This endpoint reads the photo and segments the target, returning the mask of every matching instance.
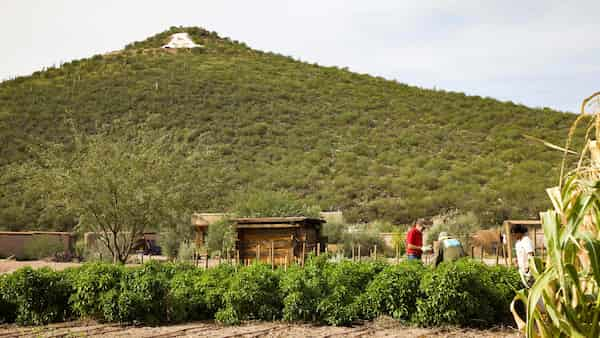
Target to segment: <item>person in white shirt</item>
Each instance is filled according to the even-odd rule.
[[[527,234],[527,229],[524,225],[520,224],[515,224],[511,229],[511,233],[516,241],[515,247],[516,249],[517,262],[519,271],[523,279],[524,283],[530,286],[532,281],[532,278],[529,267],[529,257],[534,257],[534,250],[533,245],[531,240]]]

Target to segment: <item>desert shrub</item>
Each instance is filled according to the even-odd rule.
[[[177,252],[177,261],[181,263],[182,262],[189,262],[193,260],[196,249],[196,245],[194,242],[188,241],[183,241],[185,242],[181,242]]]
[[[427,326],[454,325],[480,327],[487,326],[495,323],[498,311],[504,314],[508,308],[500,309],[494,308],[499,305],[498,297],[501,293],[496,290],[496,286],[491,276],[497,277],[501,270],[496,271],[493,276],[490,272],[489,267],[469,259],[464,259],[454,263],[444,263],[431,272],[426,274],[421,281],[420,288],[423,298],[417,300],[417,311],[413,319],[417,324]]]
[[[194,287],[202,296],[203,301],[202,318],[206,319],[214,317],[217,312],[225,306],[225,295],[230,288],[231,281],[235,271],[233,267],[226,264],[224,264],[208,270],[200,276],[194,285]]]
[[[237,234],[235,230],[234,223],[227,219],[223,219],[211,224],[208,228],[207,242],[206,244],[208,252],[212,255],[213,254],[224,256],[227,251],[231,251],[234,247],[237,238]]]
[[[327,237],[327,243],[336,244],[343,243],[343,238],[344,234],[348,227],[348,225],[343,223],[323,223],[322,234],[323,236]]]
[[[241,269],[232,278],[230,286],[224,296],[224,303],[225,307],[218,311],[215,316],[218,321],[227,324],[233,324],[237,323],[241,320],[255,319],[266,320],[275,320],[280,318],[283,306],[281,297],[278,286],[279,282],[279,271],[272,271],[269,265],[255,264]]]
[[[101,320],[107,320],[104,316],[105,310],[103,305],[111,303],[104,299],[114,297],[118,294],[119,284],[125,272],[125,268],[121,266],[117,265],[101,263],[88,263],[80,268],[78,272],[73,275],[73,292],[70,298],[70,302],[75,313],[80,317]],[[110,292],[110,296],[106,295]]]
[[[327,295],[319,301],[318,311],[324,322],[331,325],[348,325],[360,318],[360,305],[358,301],[365,287],[373,278],[378,273],[384,269],[385,265],[379,262],[366,262],[362,263],[345,260],[339,263],[331,265],[324,271],[327,278]]]
[[[316,206],[310,205],[305,203],[297,196],[288,192],[282,191],[265,191],[257,190],[243,193],[236,193],[234,204],[234,210],[237,215],[241,217],[283,217],[294,216],[319,217],[320,208]]]
[[[283,301],[283,319],[290,321],[323,321],[318,311],[318,306],[321,300],[327,295],[328,291],[327,280],[324,271],[328,266],[326,254],[319,257],[312,257],[306,263],[304,268],[298,265],[293,265],[286,273],[282,274],[280,282],[280,290],[284,296]]]
[[[17,310],[17,306],[14,299],[10,298],[8,290],[8,275],[0,275],[0,324],[15,322]]]
[[[26,243],[23,249],[23,258],[29,260],[41,259],[55,256],[59,254],[63,254],[65,250],[63,245],[61,239],[54,236],[45,236],[34,236],[34,239]]]
[[[13,304],[12,308],[15,308],[15,321],[20,324],[25,325],[40,325],[52,322],[63,321],[70,317],[70,308],[68,302],[71,291],[71,286],[63,277],[60,273],[47,268],[34,270],[29,267],[25,267],[18,270],[5,277],[3,283],[3,298]]]
[[[372,319],[382,315],[387,315],[400,320],[408,321],[415,312],[417,299],[421,297],[419,287],[421,279],[427,269],[423,265],[416,262],[401,263],[403,264],[389,266],[379,273],[374,278],[368,285],[365,292],[361,297],[361,310],[364,318],[368,319]]]
[[[358,249],[360,244],[360,256],[368,256],[370,252],[374,250],[376,244],[381,254],[386,246],[384,242],[376,231],[364,229],[360,229],[359,231],[350,232],[346,232],[343,237],[343,249],[346,257],[351,257],[353,248],[355,251],[355,255],[358,255]]]

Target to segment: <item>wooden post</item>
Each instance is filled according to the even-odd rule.
[[[361,261],[361,245],[359,242],[358,247],[358,261]]]
[[[377,246],[375,243],[374,248],[374,257],[376,261],[377,258]]]
[[[236,250],[236,265],[240,265],[240,254],[239,250]]]
[[[320,256],[320,243],[315,244],[317,245],[316,248],[317,252],[317,256]]]
[[[508,260],[509,266],[513,266],[514,262],[513,263],[512,246],[512,238],[510,230],[510,223],[508,222],[504,222],[504,225],[507,242],[507,250]]]
[[[271,249],[270,256],[272,270],[274,270],[275,263],[274,262],[274,242],[275,241],[271,240],[271,246],[270,251]]]
[[[400,250],[400,246],[398,245],[396,245],[396,263],[399,263]]]
[[[354,243],[352,243],[352,253],[351,258],[352,256],[352,261],[356,260],[355,259],[355,254]]]
[[[144,255],[142,251],[140,254],[141,260],[141,264],[143,264]]]
[[[500,247],[498,246],[496,246],[496,265],[500,264],[499,263],[499,253]],[[501,243],[500,244],[501,246]]]
[[[537,229],[534,225],[533,230],[533,255],[534,257],[537,256]]]
[[[480,253],[482,263],[484,260],[484,247],[482,246],[480,248],[481,252]]]
[[[284,271],[287,271],[288,259],[288,255],[285,255],[284,258]]]
[[[209,260],[208,252],[205,256],[205,270],[208,269],[208,258]]]
[[[256,260],[259,264],[260,260],[260,258],[261,254],[260,256],[261,245],[259,244],[257,244],[256,253]]]
[[[303,241],[302,254],[301,261],[301,265],[304,266],[306,250],[306,240]]]
[[[474,258],[475,258],[474,253],[474,246],[471,246],[471,257]]]

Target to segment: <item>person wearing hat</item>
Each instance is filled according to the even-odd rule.
[[[441,262],[449,262],[454,261],[460,258],[465,256],[465,254],[462,245],[458,239],[452,237],[446,232],[440,232],[438,239],[438,248],[436,256],[434,265],[437,267]]]
[[[423,231],[425,231],[427,227],[430,223],[423,218],[417,220],[412,228],[408,231],[406,239],[406,251],[408,260],[421,260],[421,257],[424,250],[423,243]]]

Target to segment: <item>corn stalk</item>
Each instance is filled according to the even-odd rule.
[[[595,98],[600,98],[600,91],[583,101],[581,113],[572,126],[565,146],[562,150],[565,154],[562,162],[559,186],[547,190],[554,209],[540,213],[548,255],[545,263],[538,258],[530,259],[530,268],[535,278],[535,284],[529,289],[519,291],[514,301],[521,300],[526,304],[527,321],[525,326],[527,337],[600,337],[600,236],[600,147],[591,136],[595,136],[595,140],[600,140],[600,112],[593,113],[586,131],[583,149],[575,169],[566,172],[566,159],[577,125],[586,118],[585,107]]]

